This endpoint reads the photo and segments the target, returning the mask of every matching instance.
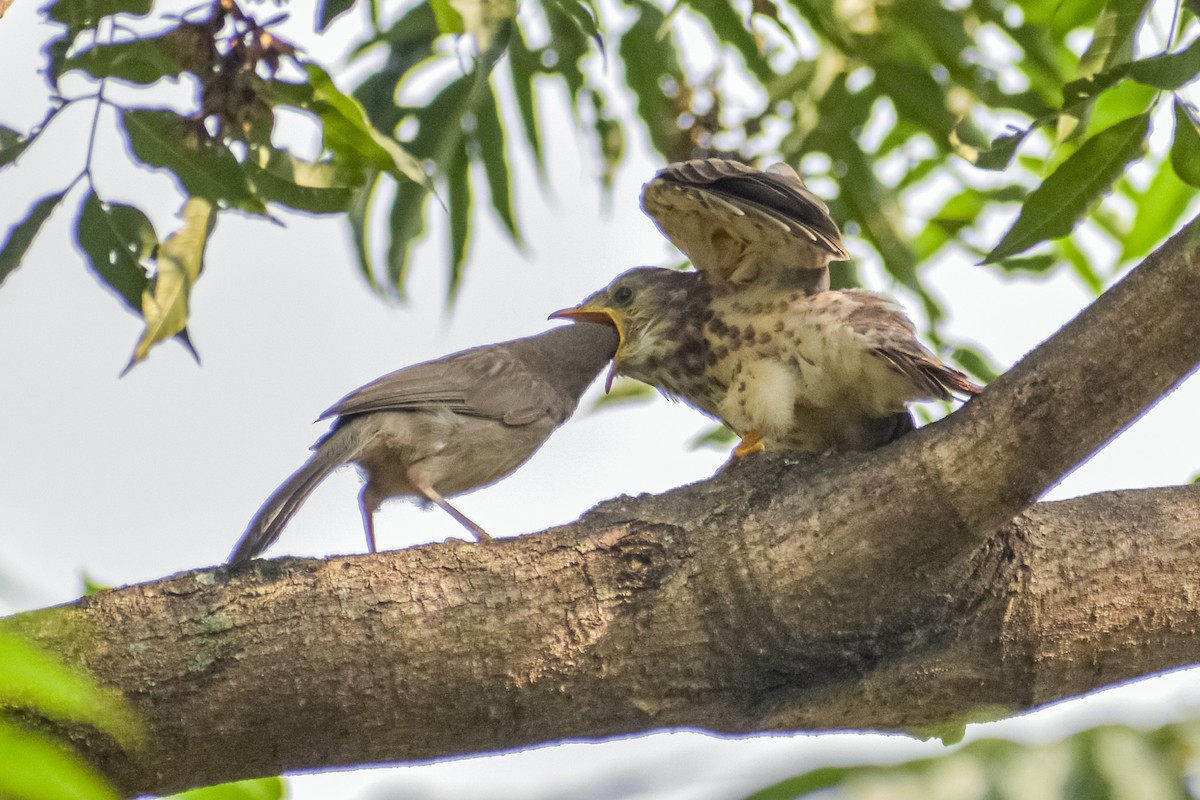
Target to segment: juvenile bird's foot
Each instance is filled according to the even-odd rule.
[[[725,464],[720,468],[719,472],[723,472],[729,469],[751,454],[765,451],[762,434],[755,430],[748,432],[734,449]]]

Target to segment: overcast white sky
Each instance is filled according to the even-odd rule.
[[[284,216],[286,227],[222,214],[192,304],[191,336],[205,363],[198,367],[178,345],[166,344],[124,379],[117,379],[142,328],[88,273],[72,243],[73,209],[67,205],[47,224],[24,265],[0,289],[0,611],[8,612],[76,598],[82,572],[110,585],[142,581],[222,562],[262,499],[299,465],[322,430],[312,418],[349,390],[398,367],[476,345],[546,329],[546,313],[575,302],[627,267],[676,259],[636,206],[640,185],[658,167],[635,129],[631,157],[618,176],[610,212],[599,195],[586,143],[548,114],[546,130],[556,198],[549,200],[528,184],[517,198],[528,249],[518,253],[489,220],[478,229],[460,302],[449,314],[444,305],[444,224],[439,220],[413,271],[410,304],[390,307],[372,295],[355,270],[348,231],[340,220]],[[807,767],[836,762],[891,760],[938,752],[941,746],[897,737],[803,736],[721,740],[691,732],[398,769],[301,778],[292,782],[296,797],[386,796],[468,798],[604,797],[715,798],[735,796]],[[657,400],[575,417],[524,469],[499,485],[459,499],[461,509],[495,535],[521,534],[572,520],[596,502],[619,494],[660,491],[710,475],[726,454],[685,444],[710,424],[692,410]],[[1001,365],[1009,365],[1068,320],[1091,299],[1070,277],[1009,281],[960,259],[947,258],[927,278],[952,314],[951,333],[982,345]],[[1200,468],[1200,382],[1192,380],[1059,486],[1051,497],[1184,482]],[[1015,720],[971,727],[971,734],[1049,737],[1099,721],[1132,720],[1153,724],[1186,715],[1200,699],[1192,673],[1182,673]],[[26,129],[43,114],[46,87],[32,69],[49,29],[35,17],[36,0],[18,0],[0,23],[0,123]],[[345,469],[318,490],[269,554],[319,556],[363,550],[354,471]],[[64,120],[17,168],[0,174],[0,225],[6,228],[56,175],[68,181],[81,164],[91,107]],[[179,203],[163,177],[121,168],[118,140],[106,135],[100,190],[112,199],[158,193],[151,215],[162,237],[172,229]],[[457,523],[442,514],[393,502],[379,516],[380,546],[400,547],[462,535]],[[871,289],[893,291],[876,269],[867,269]],[[323,48],[335,53],[348,34],[343,25]]]

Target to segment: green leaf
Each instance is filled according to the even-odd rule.
[[[737,435],[731,430],[723,425],[716,425],[691,440],[688,444],[690,448],[695,449],[706,447],[712,447],[718,449],[724,449],[738,440]]]
[[[537,55],[528,48],[519,25],[514,27],[508,50],[510,73],[525,138],[533,155],[539,178],[544,181],[547,177],[545,159],[540,136],[537,106],[534,91],[536,77],[540,69],[540,63]]]
[[[216,220],[213,204],[202,198],[192,197],[187,202],[182,213],[183,226],[173,234],[158,248],[156,272],[150,286],[142,295],[142,314],[145,320],[146,328],[125,371],[145,359],[154,345],[182,334],[184,344],[196,355],[186,338],[190,293],[202,270],[205,246]]]
[[[74,30],[96,27],[101,19],[107,16],[120,13],[143,16],[149,13],[152,5],[151,0],[56,0],[45,8],[44,12],[50,20],[61,23]]]
[[[1078,79],[1065,83],[1062,88],[1063,99],[1062,108],[1070,117],[1082,117],[1087,110],[1090,103],[1097,97],[1114,86],[1120,83],[1127,73],[1129,68],[1129,64],[1121,64],[1108,71],[1103,72],[1096,75]]]
[[[733,4],[725,0],[682,0],[705,19],[712,28],[719,42],[737,50],[749,70],[759,82],[766,83],[775,78],[775,73],[768,60],[760,50],[758,42],[749,25],[749,21],[741,16]]]
[[[605,190],[611,190],[614,182],[617,170],[625,156],[625,138],[624,129],[619,119],[609,114],[600,92],[592,93],[595,102],[596,112],[594,123],[594,130],[604,168],[600,178]]]
[[[1088,800],[1115,800],[1112,788],[1100,768],[1101,764],[1097,761],[1094,745],[1094,736],[1085,733],[1071,742],[1071,767],[1062,790],[1062,796],[1070,798],[1088,798]]]
[[[8,722],[0,717],[0,796],[10,800],[62,800],[66,798],[79,798],[89,800],[120,800],[122,796],[95,767],[51,737]]]
[[[1065,80],[1067,58],[1054,46],[1044,24],[1030,15],[1028,6],[1025,7],[1026,15],[1025,24],[1014,27],[1010,25],[1002,13],[1002,7],[988,6],[975,6],[987,10],[993,10],[996,15],[993,22],[1018,44],[1025,54],[1022,63],[1025,73],[1031,82],[1033,95],[1043,102],[1049,104],[1055,100]],[[1051,23],[1068,18],[1071,9],[1058,4],[1058,8],[1054,9]],[[1030,108],[1025,111],[1034,117],[1041,117],[1045,112],[1037,112]],[[1086,7],[1088,3],[1069,4],[1075,8]]]
[[[70,104],[65,103],[54,105],[48,112],[44,119],[26,135],[5,126],[0,126],[0,169],[16,160],[44,131],[57,114]]]
[[[1004,258],[993,263],[1006,272],[1023,272],[1037,274],[1045,273],[1056,265],[1057,259],[1052,255],[1046,254],[1032,256]]]
[[[1094,258],[1091,252],[1086,252],[1074,241],[1074,237],[1065,237],[1057,242],[1057,248],[1070,265],[1072,270],[1095,296],[1099,296],[1104,288],[1104,281],[1097,271],[1093,262]]]
[[[64,64],[71,50],[72,45],[78,31],[72,27],[61,31],[59,35],[49,40],[43,49],[43,61],[46,65],[45,75],[52,92],[58,93],[60,89],[57,76],[62,70]]]
[[[751,795],[745,800],[793,800],[820,790],[837,786],[857,770],[853,767],[827,767],[811,771],[803,775],[787,779]]]
[[[611,389],[597,399],[591,407],[592,411],[618,404],[622,404],[634,400],[648,400],[656,395],[656,390],[649,385],[631,378],[621,377],[616,380]]]
[[[438,29],[441,33],[450,34],[461,34],[466,32],[466,27],[462,15],[453,6],[450,0],[428,0],[428,5],[432,9]]]
[[[490,86],[485,84],[481,96],[475,105],[477,122],[475,139],[479,147],[479,159],[482,163],[487,179],[493,208],[503,222],[513,241],[520,244],[521,238],[513,206],[513,198],[506,151],[506,137],[500,116],[496,97]]]
[[[985,384],[991,382],[997,378],[999,373],[989,360],[978,350],[966,346],[956,348],[952,354],[952,360],[968,370],[972,374],[982,380]]]
[[[1145,148],[1151,116],[1144,114],[1116,124],[1089,139],[1028,196],[1015,223],[999,243],[985,258],[984,263],[994,262],[1023,251],[1043,241],[1067,235],[1095,204],[1110,191],[1129,163],[1139,157]]]
[[[394,50],[410,50],[416,46],[419,51],[411,56],[409,64],[415,65],[430,55],[433,43],[442,33],[438,23],[436,8],[432,3],[419,3],[406,13],[382,36],[381,40],[391,45]]]
[[[680,70],[678,55],[669,39],[657,40],[656,34],[664,19],[662,12],[647,0],[632,0],[631,6],[639,11],[641,17],[624,33],[619,48],[619,54],[626,67],[626,78],[637,99],[637,114],[646,126],[653,147],[670,162],[688,158],[677,124],[678,110],[675,100],[664,90],[664,86],[676,87],[676,91],[684,91],[686,82]]]
[[[31,207],[24,219],[11,228],[7,239],[0,248],[0,284],[19,266],[40,229],[50,215],[65,196],[65,191],[44,197]]]
[[[903,118],[916,124],[930,134],[934,142],[947,142],[958,121],[947,107],[946,90],[934,80],[928,69],[896,60],[881,60],[874,63],[876,71],[875,79],[895,104],[898,114]]]
[[[1103,726],[1051,744],[1025,745],[999,740],[977,740],[940,756],[886,766],[871,765],[823,768],[784,781],[752,795],[750,800],[792,800],[837,787],[836,797],[878,797],[893,800],[924,800],[931,797],[1017,798],[1038,797],[1048,800],[1102,800],[1106,798],[1176,800],[1193,796],[1189,790],[1190,754],[1195,751],[1197,734],[1195,723],[1185,723],[1147,732],[1123,726]]]
[[[410,144],[412,151],[433,162],[441,173],[448,176],[459,153],[468,147],[466,130],[477,131],[479,126],[479,104],[490,95],[487,71],[478,63],[474,72],[454,80],[425,106],[413,112],[418,121],[418,132]],[[390,231],[392,238],[388,251],[388,277],[401,298],[406,297],[404,288],[412,245],[425,228],[424,215],[427,197],[409,191],[405,183],[400,183],[392,209]],[[461,268],[451,259],[451,287],[456,286],[460,276],[455,273]],[[452,216],[458,212],[451,202],[450,212]]]
[[[84,572],[81,576],[82,586],[82,595],[85,597],[90,597],[99,593],[113,589],[113,585],[100,582],[91,577],[88,573]]]
[[[1149,6],[1149,0],[1109,0],[1096,23],[1092,40],[1080,61],[1079,74],[1085,78],[1094,76],[1132,60],[1136,39]]]
[[[465,151],[460,150],[451,161],[446,170],[446,175],[449,188],[448,197],[450,217],[449,231],[451,251],[451,269],[448,293],[448,300],[453,301],[460,287],[471,233],[472,194],[470,182],[469,160]]]
[[[24,136],[15,130],[4,126],[0,126],[0,168],[16,160],[21,154],[32,142],[34,137],[30,136]]]
[[[577,25],[556,5],[546,4],[544,9],[550,29],[550,41],[539,53],[543,72],[550,74],[556,74],[564,80],[573,98],[577,101],[585,83],[585,78],[580,65],[581,60],[591,52],[589,41],[580,31]]]
[[[243,166],[249,180],[257,195],[264,200],[281,204],[297,210],[315,213],[335,213],[349,210],[353,202],[355,191],[364,187],[367,173],[361,168],[344,167],[327,162],[309,162],[273,148],[261,146],[253,149]]]
[[[851,211],[851,215],[860,222],[867,237],[879,252],[889,273],[903,284],[920,295],[932,320],[940,319],[942,313],[916,278],[916,255],[902,229],[901,211],[897,199],[877,178],[870,160],[852,138],[836,143],[834,151],[846,168],[841,182],[842,200]]]
[[[150,281],[142,262],[151,256],[158,245],[158,238],[149,219],[136,207],[120,204],[103,204],[93,190],[89,195],[77,220],[76,240],[86,257],[89,266],[105,285],[114,291],[130,310],[140,315],[142,308],[142,296]]]
[[[1200,134],[1197,130],[1197,121],[1187,106],[1177,97],[1174,103],[1175,131],[1170,156],[1171,165],[1178,176],[1192,186],[1200,187]]]
[[[421,163],[394,140],[377,129],[369,122],[362,106],[356,99],[341,92],[322,68],[312,63],[304,65],[310,81],[305,84],[294,84],[276,81],[268,82],[264,88],[264,95],[276,103],[293,106],[314,113],[321,122],[325,145],[337,163],[372,168],[428,186],[428,179]]]
[[[351,9],[354,6],[355,0],[319,0],[317,16],[317,31],[323,33],[335,19]]]
[[[1194,195],[1194,189],[1179,178],[1169,161],[1160,166],[1146,189],[1134,198],[1137,210],[1130,228],[1120,240],[1122,249],[1120,258],[1122,262],[1142,259],[1175,230],[1177,223],[1187,211],[1190,201]]]
[[[1136,61],[1129,65],[1128,74],[1130,78],[1144,84],[1165,90],[1175,90],[1195,80],[1200,71],[1200,36],[1186,48],[1177,52]]]
[[[354,244],[359,266],[371,289],[376,292],[380,292],[380,286],[376,277],[371,249],[370,230],[374,200],[380,184],[380,176],[376,173],[368,173],[364,187],[354,193],[351,205],[347,213],[347,218],[351,226]]]
[[[1068,84],[1063,89],[1063,112],[1057,119],[1057,135],[1060,142],[1077,136],[1083,128],[1083,123],[1091,112],[1091,103],[1094,98],[1107,90],[1119,80],[1133,56],[1136,38],[1149,5],[1149,0],[1108,0],[1095,25],[1093,39],[1081,58],[1078,71],[1079,79]]]
[[[1125,81],[1097,96],[1094,100],[1087,129],[1090,136],[1119,122],[1139,115],[1151,108],[1160,93],[1151,87],[1130,81]]]
[[[370,122],[383,132],[394,132],[403,115],[396,105],[398,85],[412,69],[432,56],[434,42],[440,35],[434,13],[428,3],[418,3],[384,34],[370,44],[386,43],[388,50],[386,62],[381,67],[373,68],[372,74],[355,89],[353,95],[362,104]],[[366,49],[360,49],[354,56],[359,57]]]
[[[214,786],[190,790],[181,794],[172,796],[171,800],[281,800],[285,793],[285,783],[281,777],[269,777],[257,779],[246,780],[222,784]]]
[[[169,34],[164,36],[141,39],[115,44],[97,45],[69,57],[61,66],[60,75],[71,70],[78,69],[87,72],[96,78],[116,78],[140,85],[150,85],[167,76],[177,76],[186,69],[178,38]]]
[[[132,150],[139,160],[147,165],[169,170],[178,178],[185,193],[219,204],[226,204],[259,214],[265,213],[265,206],[254,194],[239,163],[227,146],[209,136],[200,123],[187,119],[169,110],[138,109],[124,111],[122,117]]]
[[[98,685],[86,672],[70,668],[54,656],[13,633],[0,632],[0,707],[26,709],[55,720],[88,724],[109,735],[125,746],[134,746],[140,739],[143,730],[132,709],[118,691]]]
[[[547,4],[551,5],[572,21],[581,34],[596,43],[598,48],[603,55],[606,51],[606,47],[598,10],[591,0],[547,0]]]
[[[1025,198],[1024,188],[1013,185],[1008,185],[989,190],[967,188],[950,197],[931,220],[956,236],[960,230],[977,222],[980,216],[991,202],[1019,201]]]
[[[416,240],[424,230],[426,211],[431,194],[410,182],[402,182],[397,185],[390,216],[389,232],[391,236],[388,248],[388,278],[401,300],[406,299],[406,282],[411,252]]]
[[[987,170],[1000,171],[1007,169],[1020,145],[1033,129],[1032,127],[1008,132],[997,137],[993,140],[989,149],[979,152],[973,162],[976,167]]]

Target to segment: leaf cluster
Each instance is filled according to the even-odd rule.
[[[1067,266],[1096,291],[1122,266],[1145,255],[1177,225],[1200,185],[1200,132],[1187,90],[1200,73],[1200,25],[1190,7],[1180,7],[1169,22],[1152,25],[1152,0],[972,0],[962,3],[916,0],[864,5],[759,1],[744,6],[724,0],[619,0],[603,7],[590,0],[416,0],[389,12],[370,2],[371,27],[350,58],[381,63],[349,96],[297,49],[231,0],[213,0],[163,30],[134,32],[151,11],[149,0],[54,0],[45,11],[64,31],[47,49],[49,81],[74,70],[97,84],[98,109],[109,81],[140,86],[181,80],[196,85],[195,106],[187,113],[152,107],[118,109],[134,158],[174,176],[184,195],[210,205],[212,218],[231,209],[269,217],[271,207],[348,215],[362,274],[378,292],[403,298],[415,246],[427,232],[431,207],[448,214],[450,297],[460,287],[477,218],[487,207],[518,246],[523,239],[514,197],[524,176],[516,152],[527,154],[543,187],[557,182],[546,170],[544,116],[566,114],[593,150],[600,184],[609,187],[624,158],[629,126],[642,126],[652,147],[668,161],[716,155],[751,161],[781,158],[800,167],[848,235],[857,258],[874,262],[921,300],[936,344],[944,310],[921,280],[922,267],[943,254],[1004,270],[1041,273]],[[93,188],[81,206],[76,236],[94,271],[148,326],[133,361],[166,336],[186,337],[186,298],[199,266],[159,293],[156,234],[138,209],[106,202]],[[0,280],[20,263],[40,227],[67,192],[43,196],[11,230],[0,254]],[[319,156],[306,159],[275,144],[281,107],[306,114],[322,132]],[[15,161],[38,136],[1,129],[0,166]],[[318,32],[355,7],[354,0],[327,0],[317,9]],[[958,361],[981,377],[995,370],[981,352],[959,344]],[[1169,147],[1150,150],[1151,129],[1172,125]],[[1109,239],[1118,256],[1101,262],[1088,239]],[[855,267],[844,263],[834,274],[835,287],[857,283]],[[192,232],[193,262],[202,266],[204,238]],[[1002,235],[996,225],[1014,214],[1016,218]],[[91,148],[82,174],[91,183]]]
[[[0,796],[17,800],[47,800],[64,797],[94,798],[98,800],[115,800],[121,796],[105,777],[57,738],[35,724],[36,720],[86,724],[108,735],[126,747],[135,747],[142,734],[139,722],[120,693],[100,686],[89,676],[68,666],[14,633],[0,631]]]
[[[582,0],[528,2],[509,18],[483,13],[494,4],[462,0],[416,5],[393,26],[374,35],[359,52],[385,49],[387,63],[355,92],[378,127],[412,136],[405,142],[450,183],[452,287],[460,280],[474,204],[464,166],[476,159],[486,171],[494,211],[519,242],[518,223],[512,216],[508,127],[491,121],[513,119],[545,180],[540,120],[556,80],[567,88],[570,117],[591,142],[606,183],[621,163],[628,124],[644,125],[651,145],[668,161],[710,156],[781,158],[802,167],[858,247],[922,300],[936,342],[944,310],[920,280],[921,267],[948,247],[1005,271],[1044,272],[1068,264],[1095,292],[1123,265],[1144,255],[1176,226],[1195,193],[1199,152],[1193,111],[1181,91],[1200,74],[1200,46],[1193,12],[1181,9],[1162,38],[1163,52],[1140,54],[1134,45],[1146,31],[1150,0],[971,2],[949,6],[936,0],[908,0],[853,8],[832,4],[759,2],[743,7],[718,0],[678,0],[667,7],[644,0],[626,0],[603,9]],[[361,245],[362,268],[369,275],[386,275],[389,287],[403,288],[414,240],[425,230],[421,201],[401,189],[392,204],[386,262],[376,266]],[[451,79],[427,104],[404,103],[405,89],[461,53],[439,44],[461,34],[487,46],[468,73]],[[1174,106],[1175,132],[1170,152],[1145,158],[1151,125],[1164,102]],[[1119,260],[1103,266],[1076,234],[1083,219],[1092,219],[1088,234],[1110,237],[1120,247]],[[960,362],[981,377],[994,372],[986,357],[969,346],[957,347]],[[509,79],[515,108],[496,111],[494,84]],[[993,223],[1012,206],[1020,206],[1009,232],[998,236]],[[842,264],[834,285],[857,283],[853,268]],[[631,95],[634,117],[613,113]],[[1145,160],[1149,181],[1134,174],[1138,159]],[[1123,203],[1096,205],[1116,189]],[[623,85],[604,80],[618,66]],[[1082,54],[1075,50],[1082,34],[1091,39]],[[1050,245],[1029,256],[1024,252],[1047,241]]]
[[[960,800],[1022,800],[1033,796],[1050,799],[1087,798],[1098,800],[1153,797],[1159,800],[1186,800],[1194,796],[1191,785],[1195,771],[1195,755],[1200,729],[1196,723],[1182,723],[1148,731],[1117,725],[1098,727],[1048,745],[1029,745],[998,739],[977,740],[945,755],[892,766],[857,766],[821,768],[786,780],[751,795],[747,800],[790,800],[827,796],[827,790],[837,787],[838,797],[853,798],[889,797],[893,800],[921,800],[932,797],[954,797]]]
[[[58,98],[45,121],[28,135],[0,127],[0,169],[16,163],[68,105],[94,102],[95,114],[78,175],[71,183],[40,198],[10,230],[0,252],[0,282],[20,265],[45,221],[68,196],[79,196],[75,220],[75,241],[101,283],[145,322],[145,330],[135,348],[130,367],[144,359],[153,345],[173,337],[192,350],[187,330],[190,293],[202,271],[205,247],[220,212],[237,211],[272,219],[272,206],[319,214],[348,212],[376,174],[389,174],[411,181],[427,182],[422,165],[392,139],[372,126],[358,102],[338,89],[328,74],[269,29],[283,18],[261,22],[231,0],[217,0],[170,21],[171,27],[146,34],[137,29],[164,21],[152,18],[150,0],[55,0],[43,9],[48,21],[58,24],[61,33],[47,46],[47,80]],[[103,109],[114,111],[135,163],[169,173],[185,199],[180,227],[162,239],[146,213],[138,206],[105,200],[97,178],[101,160],[94,157],[95,140]],[[273,142],[282,108],[310,118],[320,130],[322,144],[317,159],[305,159]],[[194,105],[184,112],[164,107],[155,87],[168,81],[194,86]],[[69,73],[79,73],[96,91],[62,98],[60,80]],[[144,90],[135,94],[145,105],[118,104],[105,93],[115,83]]]
[[[99,684],[90,674],[31,644],[26,638],[11,631],[0,631],[0,796],[12,800],[58,800],[69,797],[90,800],[116,800],[124,796],[107,778],[52,731],[54,725],[85,725],[107,736],[128,751],[136,751],[145,738],[143,725],[123,695]],[[178,796],[179,800],[282,800],[285,785],[280,777],[237,782],[188,791]]]

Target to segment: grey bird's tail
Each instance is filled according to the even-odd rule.
[[[317,444],[312,455],[306,463],[283,483],[262,505],[234,549],[228,561],[230,567],[243,564],[261,553],[277,540],[286,525],[316,487],[336,468],[353,459],[355,447],[352,437],[336,435],[340,432],[336,429]]]

